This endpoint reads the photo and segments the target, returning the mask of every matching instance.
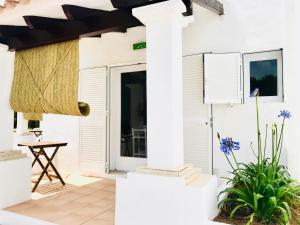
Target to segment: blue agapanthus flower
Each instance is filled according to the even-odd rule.
[[[250,93],[250,97],[255,97],[259,96],[259,89],[257,88],[252,92]]]
[[[281,110],[279,115],[277,116],[279,117],[283,117],[284,119],[288,119],[292,117],[291,112],[290,112],[286,110]]]
[[[228,138],[223,138],[221,141],[220,146],[220,150],[227,155],[230,155],[230,152],[234,150],[239,150],[240,148],[240,143],[236,141],[233,141],[232,138],[226,137]]]

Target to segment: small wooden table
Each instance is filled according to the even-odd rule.
[[[65,183],[61,176],[55,167],[52,162],[60,147],[67,146],[67,143],[61,142],[33,142],[31,143],[22,143],[17,145],[20,146],[25,146],[29,148],[34,157],[34,161],[32,163],[32,167],[34,166],[37,161],[40,166],[41,166],[42,170],[42,172],[34,186],[32,190],[33,193],[37,188],[45,174],[51,182],[52,181],[52,177],[57,178],[58,178],[63,185],[65,185]],[[55,148],[54,152],[53,153],[50,157],[48,156],[45,150],[47,148]],[[47,162],[46,166],[44,166],[39,157],[42,156],[46,158]],[[48,172],[48,168],[51,167],[56,175],[50,175]]]

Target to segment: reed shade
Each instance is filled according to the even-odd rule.
[[[43,119],[43,114],[37,113],[24,113],[23,116],[25,120],[32,121],[42,121]]]
[[[15,69],[11,93],[10,102],[12,109],[17,112],[23,112],[28,119],[33,118],[41,118],[41,114],[45,113],[69,115],[80,116],[87,116],[90,111],[89,105],[82,102],[78,102],[79,61],[79,43],[78,39],[73,41],[65,42],[16,52],[15,59]]]

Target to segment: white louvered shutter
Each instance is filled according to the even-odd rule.
[[[241,53],[227,53],[225,54],[204,54],[204,64],[205,96],[205,104],[235,104],[242,103],[241,82]]]
[[[85,102],[87,102],[90,106],[91,111],[89,116],[80,118],[80,169],[82,174],[89,175],[99,176],[105,172],[106,154],[106,90],[107,82],[106,77],[107,71],[105,66],[101,68],[88,69],[81,71],[80,78],[80,99]]]
[[[204,172],[210,173],[212,161],[211,156],[211,142],[210,111],[210,106],[203,103],[203,54],[198,55],[183,57],[183,102],[184,124],[184,141],[185,163],[191,163],[196,166],[202,168]]]

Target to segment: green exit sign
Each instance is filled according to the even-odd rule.
[[[133,50],[136,50],[145,49],[147,45],[146,42],[141,42],[133,44]]]

